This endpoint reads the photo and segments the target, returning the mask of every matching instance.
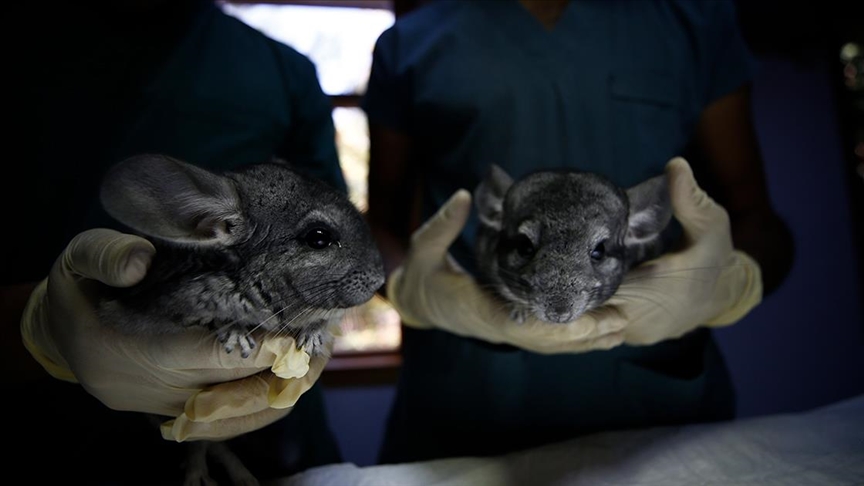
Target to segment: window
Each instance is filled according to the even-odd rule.
[[[361,95],[365,90],[372,59],[372,51],[378,36],[394,23],[394,15],[387,2],[330,2],[236,3],[222,3],[223,10],[274,39],[290,46],[309,57],[316,66],[323,91],[330,95]],[[362,6],[340,7],[341,4]]]
[[[339,1],[226,2],[219,3],[224,11],[272,38],[292,47],[310,58],[315,65],[323,91],[334,101],[333,118],[337,136],[336,142],[342,169],[352,202],[362,211],[367,208],[367,183],[369,148],[369,137],[366,117],[359,104],[367,85],[375,41],[381,33],[392,25],[395,19],[392,1],[360,0]],[[398,315],[384,300],[376,296],[373,300],[348,314],[343,322],[342,335],[337,338],[334,351],[337,358],[361,354],[397,351],[400,341],[400,323]],[[347,365],[336,362],[331,367],[342,369]],[[375,367],[382,367],[379,359]]]

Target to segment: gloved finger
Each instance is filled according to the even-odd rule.
[[[186,402],[183,412],[188,419],[195,422],[210,422],[257,413],[269,407],[267,399],[270,386],[269,381],[273,373],[263,372],[242,379],[210,386],[191,396]]]
[[[610,349],[624,342],[624,335],[623,331],[627,326],[627,318],[619,307],[607,304],[592,310],[584,314],[576,320],[562,326],[554,325],[550,326],[551,332],[558,332],[554,340],[546,339],[553,344],[546,346],[544,353],[581,353],[592,351]]]
[[[698,184],[695,179],[691,168],[685,159],[677,156],[666,165],[666,172],[669,182],[670,198],[674,214],[688,237],[695,240],[708,231],[716,231],[723,228],[723,223],[727,229],[729,225],[729,217],[725,209],[714,201]]]
[[[600,350],[608,350],[623,344],[624,340],[624,331],[617,331],[576,342],[564,343],[557,343],[540,347],[535,349],[530,350],[542,354],[570,354],[581,353]]]
[[[416,231],[411,236],[411,254],[420,254],[424,260],[432,262],[439,262],[443,260],[449,248],[456,239],[462,230],[470,213],[471,203],[471,196],[468,191],[461,189],[454,193],[442,207]]]
[[[242,379],[210,386],[190,397],[186,402],[184,412],[189,419],[198,422],[208,422],[246,415],[257,412],[269,407],[278,408],[292,407],[303,393],[307,391],[316,382],[329,359],[325,356],[317,356],[310,359],[308,354],[302,351],[297,351],[290,360],[297,362],[284,366],[280,366],[281,361],[272,367],[277,371],[265,371]]]
[[[308,369],[309,356],[303,351],[298,349],[294,338],[286,335],[275,336],[263,334],[255,335],[256,344],[245,359],[238,350],[228,353],[212,331],[201,328],[196,328],[173,335],[168,339],[164,336],[131,336],[123,338],[138,341],[127,347],[133,353],[139,349],[143,354],[139,358],[158,363],[160,368],[178,373],[194,373],[200,382],[209,383],[229,381],[249,376],[264,370],[270,369],[284,378],[292,378],[305,375]]]
[[[402,305],[401,301],[401,297],[403,290],[402,282],[404,273],[404,266],[399,266],[389,274],[386,280],[385,292],[387,300],[397,311],[403,324],[421,328],[430,328],[431,324],[421,322],[423,321],[413,317],[406,306]]]
[[[199,422],[190,420],[185,414],[161,424],[160,429],[163,439],[179,442],[199,440],[225,440],[260,429],[288,415],[292,409],[288,408],[282,409],[266,408],[258,412],[247,415],[208,422]]]
[[[607,350],[612,349],[624,343],[625,341],[625,332],[623,330],[606,334],[594,339],[591,344],[591,350]]]
[[[47,280],[47,293],[40,303],[47,309],[53,307],[64,309],[64,315],[53,316],[55,323],[47,330],[46,341],[55,340],[84,343],[103,333],[95,310],[96,298],[91,292],[95,291],[94,282],[83,282],[82,278],[96,280],[112,286],[131,286],[141,280],[147,272],[155,250],[151,243],[139,237],[105,229],[92,229],[76,235],[55,262]],[[70,353],[76,346],[66,346]]]
[[[65,276],[82,277],[97,280],[114,287],[129,287],[139,282],[145,276],[156,250],[150,242],[140,237],[107,229],[91,229],[76,235],[68,245],[60,258],[60,268]]]
[[[613,302],[608,302],[607,305],[602,306],[591,311],[588,315],[595,320],[596,332],[595,340],[601,340],[605,337],[611,336],[624,330],[630,322],[619,306],[613,305]]]
[[[420,329],[438,327],[463,336],[478,338],[491,342],[501,342],[502,327],[498,324],[509,320],[509,313],[501,303],[487,291],[479,286],[472,276],[464,272],[435,272],[413,286],[409,285],[410,279],[405,277],[405,267],[399,267],[391,273],[387,285],[387,297],[400,316],[403,324]],[[415,316],[412,311],[418,303],[417,286],[429,286],[435,294],[434,298],[421,297],[423,318]],[[470,324],[453,326],[453,316],[458,316]],[[406,294],[409,304],[404,304],[402,300]]]
[[[514,323],[504,326],[504,332],[510,342],[524,348],[544,354],[561,353],[573,353],[589,351],[596,349],[606,349],[607,344],[612,345],[606,337],[618,332],[626,326],[626,321],[616,308],[600,307],[580,316],[577,320],[562,324],[554,324],[538,321],[531,321],[521,324]]]
[[[757,261],[745,253],[735,250],[732,255],[730,263],[725,267],[719,280],[724,282],[724,285],[718,285],[714,288],[722,293],[716,298],[722,301],[733,302],[722,313],[713,317],[704,323],[708,326],[716,327],[734,324],[740,320],[762,301],[763,293],[763,287],[761,269]]]
[[[294,379],[308,375],[309,359],[306,353],[295,348],[292,339],[289,354],[281,355],[263,351],[260,356],[274,356],[257,363],[250,357],[247,364],[242,358],[235,358],[233,362],[219,362],[226,355],[220,346],[214,346],[209,357],[203,355],[208,352],[195,349],[193,343],[184,350],[182,342],[169,341],[163,336],[140,337],[116,335],[112,338],[110,329],[94,337],[110,342],[101,347],[103,353],[115,353],[131,364],[135,381],[130,381],[119,375],[101,369],[98,361],[85,361],[74,369],[74,375],[80,379],[89,393],[97,398],[110,408],[117,410],[134,410],[174,417],[184,412],[194,420],[209,421],[246,414],[268,407],[269,380],[262,382],[257,373],[265,372],[274,375],[270,370],[275,367],[280,375]],[[159,389],[158,400],[151,403],[141,400],[131,401],[126,397],[135,396],[136,390],[142,387],[146,389]],[[240,366],[222,369],[221,365],[231,366],[241,362]]]
[[[309,364],[308,373],[304,376],[293,379],[286,379],[278,377],[274,375],[270,380],[270,385],[268,393],[268,402],[270,407],[281,409],[292,407],[296,404],[297,400],[315,384],[323,371],[329,358],[325,356],[317,356],[312,358]]]

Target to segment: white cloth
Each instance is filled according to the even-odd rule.
[[[404,464],[359,468],[352,464],[340,464],[315,468],[275,483],[281,486],[445,486],[526,485],[729,486],[825,486],[864,485],[864,395],[808,412],[743,419],[724,423],[666,427],[595,434],[552,445],[492,458],[459,458]]]

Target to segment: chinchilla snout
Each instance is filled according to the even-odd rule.
[[[537,317],[545,321],[553,323],[565,323],[574,320],[583,314],[589,305],[587,292],[579,292],[573,295],[564,296],[564,295],[553,296],[549,298],[543,299],[538,303],[537,307],[539,311]]]
[[[363,304],[372,298],[374,294],[384,283],[385,278],[383,268],[379,267],[355,271],[351,272],[342,279],[338,293],[339,299],[338,303],[340,307],[351,307]]]

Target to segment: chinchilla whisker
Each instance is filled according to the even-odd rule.
[[[509,287],[513,288],[526,289],[526,290],[531,287],[521,279],[502,278],[502,282]]]
[[[646,276],[632,277],[625,277],[624,283],[643,281],[658,279],[663,279],[680,280],[698,282],[708,282],[711,280],[702,278],[692,277],[673,275],[644,275]]]
[[[528,306],[529,302],[514,295],[509,298],[509,300],[499,297],[496,293],[491,296],[494,302],[499,303],[506,307],[506,306],[513,305]],[[478,299],[482,299],[484,297],[478,297]]]
[[[284,329],[301,317],[302,317],[317,309],[314,307],[310,307],[306,302],[298,302],[287,306],[272,315],[257,325],[251,330],[249,332],[256,330],[264,324],[275,317],[283,313],[288,309],[295,308],[302,306],[307,306],[306,308],[301,310],[296,314],[285,322],[280,325],[280,328]]]
[[[516,272],[508,269],[502,268],[500,266],[496,268],[496,271],[499,275],[503,276],[507,276],[520,277],[520,275]]]
[[[280,310],[276,312],[246,331],[243,335],[248,336],[261,327],[262,325],[278,315],[294,307],[301,305],[306,305],[302,302],[295,302],[284,307]],[[222,324],[216,331],[218,333],[231,328],[242,321],[244,319],[233,319]]]
[[[645,293],[635,293],[631,294],[626,292],[618,294],[621,297],[625,298],[639,299],[643,299],[659,307],[665,311],[668,315],[674,317],[674,313],[670,311],[670,309],[659,301],[651,297]],[[645,288],[646,291],[654,289]]]
[[[320,319],[326,315],[327,310],[316,307],[310,307],[303,317],[306,318],[316,319]],[[297,316],[290,321],[285,324],[289,325],[293,323],[298,320],[302,316]]]
[[[456,290],[458,290],[467,289],[478,284],[477,283],[476,281],[462,281],[452,286],[456,288]]]
[[[359,306],[356,306],[345,309],[342,309],[340,320],[343,322],[348,319],[352,319],[359,320],[364,319],[364,314]],[[337,314],[337,312],[329,312],[332,314]]]
[[[724,269],[728,268],[743,267],[748,266],[747,264],[739,263],[740,264],[718,265],[714,265],[697,267],[693,267],[670,270],[662,272],[658,272],[658,275],[664,275],[676,273],[695,271],[712,270]]]
[[[291,305],[288,305],[279,310],[260,322],[248,331],[247,334],[249,334],[253,332],[261,327],[272,319],[273,319],[292,307]]]
[[[335,293],[335,290],[326,286],[320,286],[315,288],[311,288],[314,292],[309,293],[305,296],[295,296],[296,304],[307,305],[311,301],[320,301],[322,296],[326,297],[331,295]],[[274,302],[275,304],[279,304],[289,299],[287,298],[279,302]],[[290,307],[293,303],[287,305]]]
[[[602,286],[593,288],[588,291],[588,295],[592,301],[598,297],[602,295],[613,288],[613,286]]]
[[[322,290],[332,290],[331,286],[339,281],[325,281],[327,282],[322,282],[304,289],[307,294],[316,295],[315,292]],[[293,298],[302,299],[303,297],[301,291],[297,289],[295,289],[292,294],[281,299],[276,300],[272,303],[278,304],[285,301]]]
[[[332,290],[333,285],[338,285],[340,279],[332,279],[330,280],[318,281],[314,285],[300,289],[291,289],[290,295],[286,295],[279,299],[274,300],[271,304],[275,304],[277,305],[287,300],[294,299],[302,299],[302,292],[310,293],[322,289],[328,289]],[[334,276],[342,277],[344,275],[338,274],[334,274],[330,275],[326,274],[321,275],[325,277]]]
[[[478,287],[483,290],[488,291],[495,291],[499,288],[499,284],[487,283],[479,283],[478,281]]]
[[[260,237],[257,243],[258,244],[260,244],[266,240],[269,236],[272,229],[272,224],[267,224],[264,228],[260,233]]]
[[[282,324],[279,329],[274,333],[277,335],[287,335],[292,337],[296,337],[296,334],[300,332],[303,329],[300,327],[291,327],[291,324],[295,322],[302,317],[306,317],[312,314],[317,309],[313,307],[308,307],[301,311],[290,320]]]

